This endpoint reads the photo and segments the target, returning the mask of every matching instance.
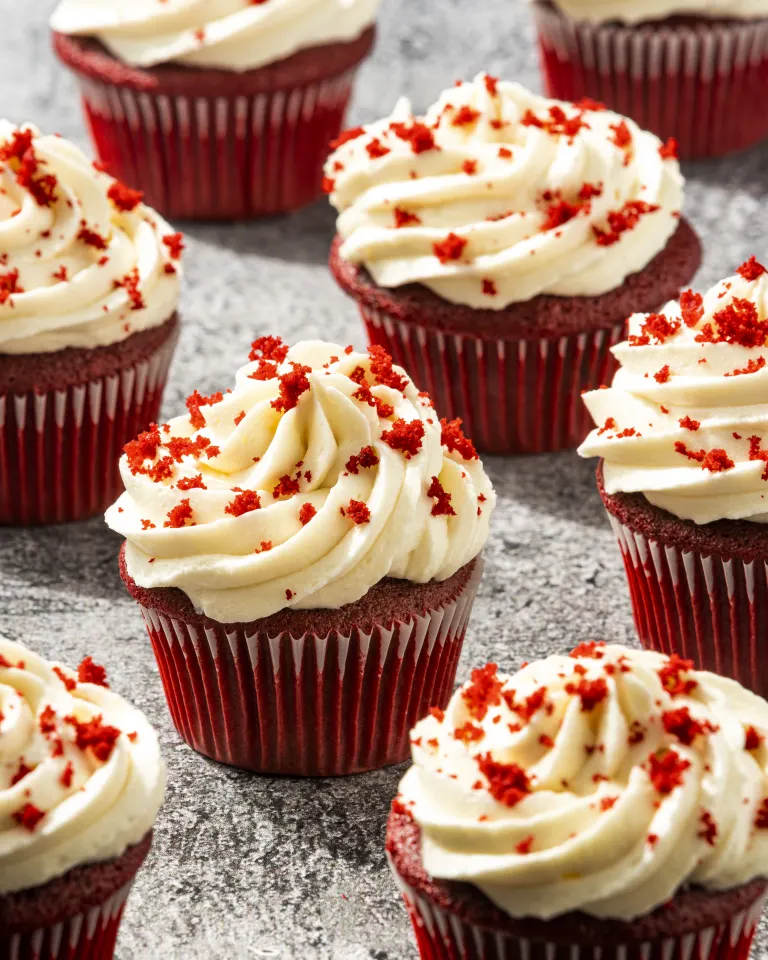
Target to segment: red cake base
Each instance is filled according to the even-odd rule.
[[[643,646],[668,654],[673,652],[694,661],[698,667],[732,678],[761,696],[768,697],[768,677],[764,665],[768,627],[768,527],[763,524],[725,520],[703,525],[680,519],[649,503],[642,494],[606,494],[600,465],[597,476],[598,487],[620,547],[626,571],[636,629]]]
[[[377,285],[364,268],[345,261],[339,255],[341,240],[337,235],[331,250],[330,267],[339,285],[358,303],[371,343],[383,346],[432,397],[441,416],[463,419],[464,429],[481,451],[497,454],[536,453],[577,446],[589,432],[591,421],[580,394],[610,381],[617,367],[609,349],[624,338],[626,318],[633,312],[653,312],[687,286],[701,262],[700,242],[687,222],[682,221],[665,248],[641,271],[628,277],[622,286],[599,297],[560,297],[542,295],[495,312],[449,303],[419,283],[388,290]]]
[[[111,960],[123,911],[134,877],[150,850],[152,835],[150,831],[141,841],[114,860],[75,868],[39,887],[0,896],[0,960]]]
[[[67,349],[46,354],[0,355],[0,525],[29,525],[80,520],[105,510],[123,488],[117,464],[124,445],[157,419],[173,352],[178,336],[179,319],[175,314],[161,326],[135,333],[120,343],[93,349]]]
[[[547,95],[558,99],[575,100],[591,96],[618,113],[632,117],[641,128],[650,130],[663,139],[677,138],[682,159],[713,157],[745,149],[768,137],[768,113],[760,106],[768,95],[768,20],[724,20],[681,17],[635,25],[595,24],[571,20],[550,3],[538,2],[533,6],[539,37],[540,57]]]
[[[243,73],[166,65],[144,70],[123,65],[94,40],[53,34],[56,55],[78,76],[86,117],[98,156],[113,176],[144,191],[146,202],[171,219],[226,220],[245,219],[290,211],[311,203],[322,195],[322,169],[331,141],[341,130],[356,70],[373,45],[374,29],[370,28],[355,40],[303,50],[281,62]]]
[[[600,919],[575,911],[547,921],[534,918],[513,918],[499,909],[479,890],[470,884],[432,879],[425,871],[421,857],[421,832],[414,820],[394,805],[387,825],[386,847],[389,863],[402,892],[414,929],[422,960],[624,960],[667,960],[684,957],[693,960],[746,960],[768,891],[768,883],[763,878],[726,892],[710,893],[699,888],[681,892],[671,901],[646,916],[632,921]]]
[[[342,775],[376,769],[409,758],[409,731],[431,706],[445,707],[452,693],[465,632],[483,565],[478,558],[444,582],[419,585],[387,579],[373,587],[363,599],[336,610],[285,611],[248,623],[221,624],[195,612],[189,599],[178,589],[145,589],[137,586],[127,571],[122,547],[119,568],[127,589],[140,605],[156,657],[172,718],[180,735],[194,749],[219,761],[262,773],[320,776]]]

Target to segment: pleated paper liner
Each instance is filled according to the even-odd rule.
[[[540,57],[547,95],[562,100],[596,99],[664,139],[676,137],[682,159],[713,157],[743,150],[768,137],[768,112],[762,107],[768,95],[768,19],[727,21],[687,18],[635,25],[603,24],[575,21],[560,13],[552,4],[539,1],[532,5],[539,38]]]
[[[16,934],[6,937],[0,934],[0,960],[111,960],[114,955],[117,936],[125,905],[132,885],[132,880],[102,904],[48,927],[44,927],[28,933]]]
[[[765,895],[759,898],[750,909],[738,913],[728,921],[674,938],[594,946],[521,939],[493,930],[473,925],[433,903],[395,874],[414,929],[421,960],[747,960],[754,935],[764,907]]]
[[[463,419],[463,430],[482,452],[494,454],[531,454],[576,447],[588,433],[592,425],[580,394],[610,380],[618,367],[610,348],[624,339],[624,322],[611,327],[548,339],[486,339],[470,335],[446,333],[406,322],[359,301],[370,343],[383,346],[398,365],[403,366],[419,386],[430,394],[441,417]]]
[[[194,749],[218,761],[262,773],[320,776],[342,775],[375,769],[405,760],[410,754],[409,731],[431,706],[445,707],[452,693],[467,624],[482,570],[482,561],[478,559],[470,576],[451,599],[432,609],[415,613],[408,619],[364,629],[354,628],[344,635],[334,630],[325,636],[279,634],[273,637],[248,624],[200,626],[141,605],[172,717],[179,734]]]
[[[30,525],[80,520],[105,510],[123,488],[117,464],[124,445],[157,419],[177,336],[175,330],[151,355],[115,373],[55,390],[0,394],[0,525]]]
[[[697,667],[730,677],[763,697],[768,697],[768,673],[764,667],[768,635],[768,578],[765,561],[746,562],[738,558],[729,559],[681,548],[646,536],[608,514],[621,550],[628,582],[634,620],[639,638],[644,647],[694,660]]]

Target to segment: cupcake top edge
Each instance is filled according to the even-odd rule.
[[[611,385],[585,394],[583,398],[596,426],[578,450],[583,457],[603,457],[604,488],[608,494],[637,492],[678,518],[704,524],[719,520],[768,522],[768,271],[754,256],[703,295],[689,290],[655,314],[636,314],[629,318],[629,338],[612,349],[620,365]]]
[[[151,829],[164,798],[165,770],[156,734],[143,714],[109,688],[105,670],[88,657],[75,670],[45,659],[22,646],[0,636],[0,895],[42,885],[75,867],[119,857]]]
[[[630,920],[649,913],[691,885],[715,891],[733,888],[768,874],[768,704],[733,681],[695,670],[690,660],[591,641],[580,645],[568,656],[557,655],[523,667],[513,677],[499,673],[495,664],[474,670],[470,681],[455,693],[445,711],[435,710],[411,732],[413,765],[402,780],[394,808],[413,817],[420,828],[424,867],[432,877],[473,883],[510,916],[549,919],[577,910],[598,917]]]
[[[74,144],[57,135],[43,135],[32,125],[17,126],[5,120],[0,121],[0,354],[48,353],[72,347],[88,349],[120,342],[132,334],[161,325],[173,315],[179,299],[182,237],[142,201],[142,195],[105,173]]]
[[[552,0],[552,5],[572,20],[594,24],[619,23],[635,26],[641,24],[652,24],[676,17],[689,17],[704,21],[721,19],[734,20],[761,20],[768,16],[768,2],[764,0],[641,0],[629,3],[624,0]],[[547,7],[541,0],[533,0],[536,6]]]
[[[247,71],[278,62],[301,50],[330,43],[352,41],[374,23],[380,0],[259,0],[249,3],[243,0],[117,0],[95,4],[90,0],[62,0],[51,18],[52,29],[59,33],[97,38],[118,59],[132,66],[146,68],[169,63],[199,68]]]
[[[362,598],[371,587],[388,577],[419,583],[446,580],[482,552],[496,496],[473,445],[461,430],[461,421],[440,420],[430,400],[380,346],[364,352],[320,341],[305,341],[290,348],[277,337],[263,337],[253,343],[249,362],[236,373],[234,390],[205,397],[196,392],[187,400],[188,413],[149,431],[127,446],[119,464],[126,491],[106,513],[107,524],[126,538],[127,572],[141,588],[180,587],[200,612],[219,622],[250,622],[286,609],[337,609]]]
[[[422,284],[447,301],[476,308],[499,310],[542,294],[565,296],[597,296],[620,287],[627,276],[643,269],[663,249],[678,226],[683,200],[683,183],[674,140],[663,144],[657,137],[591,99],[572,104],[541,97],[519,85],[483,74],[444,92],[424,116],[413,115],[409,102],[401,100],[389,118],[342,133],[325,167],[325,187],[337,212],[342,258],[365,266],[378,285],[393,288],[412,283]]]

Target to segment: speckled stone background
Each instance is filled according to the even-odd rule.
[[[403,771],[402,766],[346,780],[305,781],[253,777],[208,761],[188,749],[173,730],[140,614],[122,589],[115,562],[119,541],[98,518],[89,523],[37,530],[0,530],[0,632],[73,665],[90,653],[109,667],[115,688],[145,710],[160,732],[169,771],[169,790],[148,864],[140,874],[123,925],[117,953],[120,960],[215,960],[219,958],[295,958],[299,960],[410,960],[417,955],[406,918],[384,860],[382,841],[388,805]],[[620,559],[594,488],[593,465],[568,453],[524,459],[492,460],[487,464],[499,495],[485,574],[461,665],[462,680],[473,665],[493,659],[508,668],[593,636],[633,643],[633,629]],[[194,387],[205,393],[228,386],[255,335],[279,331],[288,340],[319,336],[364,345],[354,306],[337,289],[325,266],[334,217],[323,202],[293,217],[237,227],[181,225],[189,238],[183,306],[184,330],[166,399],[169,416]],[[406,92],[421,110],[446,86],[483,69],[539,87],[531,24],[523,0],[383,0],[377,52],[361,73],[352,118],[357,123],[383,115]],[[729,160],[688,166],[687,214],[704,240],[706,256],[696,283],[707,287],[752,254],[768,255],[768,146]],[[86,143],[73,84],[50,54],[46,20],[54,0],[0,0],[0,114]]]

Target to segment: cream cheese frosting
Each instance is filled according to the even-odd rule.
[[[46,660],[18,644],[0,637],[0,895],[39,886],[75,867],[119,857],[151,829],[164,797],[165,771],[156,734],[142,713],[108,689],[105,671],[88,657],[76,671]]]
[[[688,16],[721,19],[750,20],[768,18],[768,0],[670,0],[634,0],[628,3],[624,0],[556,0],[556,6],[565,14],[575,20],[597,23],[616,22],[630,24],[661,20],[675,16]]]
[[[17,127],[7,121],[0,121],[0,354],[46,353],[71,347],[90,348],[109,345],[169,320],[179,299],[181,237],[163,219],[141,202],[141,193],[128,188],[96,168],[75,145],[60,137],[43,135],[31,125]]]
[[[407,101],[400,101],[390,118],[344,133],[326,165],[326,188],[338,213],[337,230],[343,240],[341,257],[364,265],[379,286],[394,288],[411,283],[421,283],[446,300],[476,308],[500,309],[542,294],[594,297],[619,287],[628,275],[640,271],[663,249],[678,225],[684,189],[673,141],[663,145],[657,137],[593,101],[569,104],[537,96],[519,85],[483,75],[445,91],[423,117],[414,116]]]
[[[495,663],[474,671],[471,680],[454,695],[444,713],[436,710],[416,726],[412,734],[413,765],[400,784],[399,801],[421,827],[423,865],[432,877],[471,882],[511,916],[549,919],[578,909],[594,916],[628,920],[649,913],[689,885],[724,891],[768,874],[768,704],[733,681],[693,669],[690,662],[652,652],[586,642],[567,656],[554,656],[524,667],[512,677],[498,673]]]
[[[602,456],[605,491],[609,494],[640,492],[653,504],[699,525],[718,520],[746,519],[762,523],[768,520],[768,272],[753,256],[733,274],[702,295],[688,291],[657,314],[632,316],[629,321],[629,339],[612,349],[621,366],[609,388],[587,393],[583,398],[596,425],[578,451],[583,457]]]
[[[165,63],[175,63],[195,67],[241,71],[252,70],[283,59],[303,49],[330,43],[354,40],[374,23],[380,0],[265,0],[255,3],[249,0],[71,0],[63,0],[52,15],[51,26],[58,33],[96,37],[117,57],[132,66],[149,67]]]
[[[385,576],[420,583],[446,580],[479,554],[486,540],[495,494],[471,443],[461,434],[460,421],[441,422],[430,401],[380,347],[364,353],[329,343],[309,340],[289,348],[277,338],[266,337],[254,342],[249,363],[237,372],[234,391],[205,398],[196,393],[186,401],[189,412],[129,443],[119,465],[126,491],[106,513],[107,524],[125,537],[127,570],[141,588],[179,587],[204,614],[220,622],[252,621],[286,608],[338,608],[359,599]]]

